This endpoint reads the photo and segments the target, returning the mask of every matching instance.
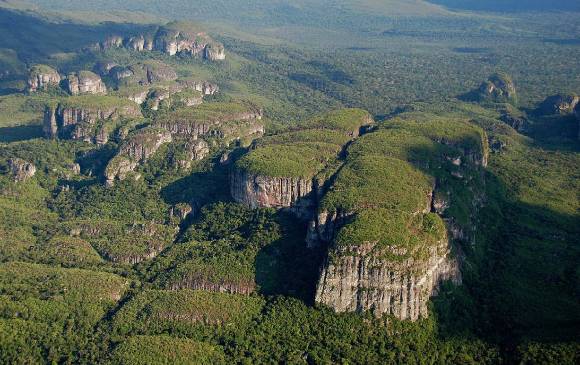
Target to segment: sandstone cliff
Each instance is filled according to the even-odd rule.
[[[368,112],[357,109],[344,109],[323,114],[298,124],[301,129],[266,138],[254,144],[250,153],[237,162],[231,174],[230,188],[232,197],[237,201],[253,208],[260,207],[291,208],[299,217],[310,219],[317,203],[318,187],[319,183],[315,176],[335,163],[345,146],[360,134],[360,130],[374,122]]]
[[[88,71],[81,71],[76,73],[72,73],[67,76],[66,83],[66,87],[70,95],[91,94],[106,94],[107,90],[105,85],[99,76],[92,72]]]
[[[438,245],[429,249],[429,258],[425,261],[419,261],[412,257],[402,260],[387,260],[381,257],[381,253],[373,251],[372,244],[363,245],[351,252],[334,252],[334,257],[328,259],[323,267],[316,293],[316,302],[328,305],[338,312],[372,311],[376,316],[391,315],[402,320],[416,320],[427,315],[427,302],[436,292],[437,288],[442,281],[449,280],[460,283],[460,274],[457,261],[451,258],[447,240],[441,240]]]
[[[232,172],[230,179],[230,189],[232,197],[235,201],[242,203],[252,208],[267,207],[281,208],[294,206],[299,200],[308,196],[312,190],[313,186],[312,179],[299,178],[271,177],[255,175],[245,171],[237,169]]]
[[[47,138],[53,138],[76,139],[94,143],[103,144],[107,142],[110,134],[115,128],[115,123],[125,119],[138,118],[142,117],[141,110],[137,105],[125,100],[113,97],[101,97],[97,98],[90,96],[78,96],[64,99],[56,105],[48,105],[45,109],[43,127],[45,134]]]
[[[35,65],[30,69],[27,81],[27,92],[34,92],[42,90],[46,90],[50,87],[58,87],[61,81],[61,77],[59,73],[51,67],[44,65]]]

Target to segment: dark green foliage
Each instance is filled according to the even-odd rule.
[[[194,364],[205,364],[209,365],[220,364],[226,364],[223,352],[219,347],[208,344],[185,339],[181,339],[167,336],[134,336],[117,345],[112,355],[112,359],[110,364],[127,365],[133,364],[135,365],[148,364],[152,365],[173,364],[179,365]]]

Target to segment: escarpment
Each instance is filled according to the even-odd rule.
[[[173,135],[191,139],[195,139],[202,136],[208,138],[213,137],[230,141],[246,137],[259,136],[265,131],[261,121],[263,114],[262,110],[252,106],[236,103],[212,103],[210,104],[203,104],[193,108],[182,108],[162,116],[155,121],[154,125],[168,131]]]
[[[49,66],[43,65],[35,65],[30,69],[27,81],[27,91],[31,93],[39,91],[44,91],[52,87],[58,88],[61,81],[61,77],[59,73],[54,69]]]
[[[212,61],[224,60],[226,56],[223,44],[216,41],[192,24],[184,22],[173,22],[152,30],[146,34],[140,34],[128,37],[124,37],[116,35],[110,36],[104,41],[94,46],[93,49],[105,50],[113,48],[125,48],[140,52],[153,51],[161,52],[171,56],[178,55],[186,55],[200,57]]]
[[[237,161],[231,176],[231,192],[234,199],[251,207],[288,207],[303,218],[310,219],[306,240],[308,246],[328,249],[316,289],[315,302],[329,306],[338,312],[351,311],[372,311],[376,316],[391,315],[401,319],[416,320],[427,315],[429,298],[437,293],[440,284],[447,279],[460,284],[461,278],[458,259],[452,251],[452,241],[469,238],[470,228],[481,200],[477,195],[483,180],[482,170],[487,164],[487,139],[483,130],[461,119],[445,119],[435,115],[409,113],[390,120],[370,131],[367,121],[356,127],[324,122],[324,116],[303,123],[316,128],[289,132],[265,138],[254,143],[253,149]],[[367,130],[360,137],[354,138],[362,128]]]
[[[315,221],[310,224],[309,240],[330,247],[317,287],[315,302],[327,305],[338,311],[373,311],[377,316],[392,315],[400,319],[416,320],[427,315],[427,303],[430,297],[436,294],[442,280],[462,281],[457,259],[452,252],[451,239],[464,239],[455,234],[456,230],[474,223],[470,219],[476,212],[479,202],[476,196],[482,180],[481,168],[487,165],[487,140],[483,131],[463,121],[441,120],[435,116],[402,116],[386,123],[383,127],[358,139],[348,150],[347,160],[336,176],[328,191],[321,199]],[[473,195],[463,201],[466,192]]]
[[[57,138],[81,140],[102,145],[107,142],[110,135],[123,121],[143,117],[139,106],[127,100],[109,96],[92,96],[86,95],[63,99],[55,105],[47,105],[44,114],[43,128],[46,138]]]
[[[231,175],[230,188],[233,199],[252,208],[261,207],[290,208],[301,217],[309,217],[316,203],[316,175],[333,166],[346,144],[359,135],[359,131],[373,122],[369,114],[359,109],[346,109],[318,116],[299,124],[300,129],[270,137],[257,141],[251,152],[237,161]]]

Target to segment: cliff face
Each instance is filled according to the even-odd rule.
[[[241,170],[235,170],[231,175],[230,188],[233,199],[252,208],[263,207],[270,207],[279,208],[295,206],[300,200],[307,197],[311,192],[313,188],[312,179],[273,177],[269,177],[254,175]],[[310,205],[302,201],[301,204]]]
[[[204,32],[197,29],[192,24],[173,22],[159,28],[151,34],[142,34],[126,38],[115,35],[109,37],[104,41],[93,48],[104,50],[112,48],[125,48],[140,52],[155,50],[173,56],[178,54],[202,57],[208,60],[213,61],[224,60],[226,56],[224,48],[222,44],[214,40]]]
[[[263,114],[261,110],[252,110],[241,112],[220,112],[219,114],[208,112],[209,117],[198,117],[187,115],[181,115],[178,113],[169,116],[156,122],[156,126],[165,129],[175,135],[194,139],[203,136],[216,135],[223,138],[227,135],[219,128],[229,122],[238,121],[243,122],[247,125],[256,127],[251,129],[249,134],[254,134],[256,129],[258,131],[263,131],[263,124],[258,122],[262,119]],[[242,132],[241,128],[233,128],[236,130]]]
[[[428,261],[418,263],[412,258],[399,262],[382,259],[380,254],[373,252],[373,245],[363,245],[353,252],[344,253],[339,252],[333,257],[328,259],[323,268],[317,288],[315,300],[331,307],[338,312],[371,311],[377,316],[386,315],[392,315],[401,320],[416,320],[427,315],[427,303],[431,296],[435,294],[438,286],[443,280],[451,280],[457,283],[461,282],[458,262],[450,257],[448,242],[444,239],[438,246],[430,249]]]
[[[50,87],[58,87],[61,81],[61,77],[59,73],[51,67],[43,65],[36,65],[31,68],[27,81],[27,92],[36,92],[40,90],[46,90]]]
[[[109,137],[109,132],[102,128],[96,128],[97,121],[103,121],[111,123],[123,118],[137,118],[142,117],[140,108],[136,105],[131,104],[127,102],[127,104],[121,103],[115,105],[101,104],[97,103],[93,104],[76,103],[61,103],[56,106],[46,106],[44,115],[43,129],[47,138],[59,138],[81,140],[99,144],[103,144],[107,142]]]
[[[67,76],[66,83],[67,90],[71,95],[90,94],[106,94],[107,90],[105,85],[99,76],[89,71],[81,71],[77,73],[72,73]]]

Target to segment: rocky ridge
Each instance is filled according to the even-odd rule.
[[[224,48],[222,44],[214,40],[209,36],[205,32],[201,31],[191,24],[182,22],[174,22],[157,28],[146,34],[139,34],[134,36],[126,37],[115,35],[110,36],[104,41],[91,48],[98,50],[105,50],[113,48],[125,48],[140,52],[151,51],[158,51],[171,56],[178,55],[187,55],[200,57],[212,61],[224,60],[226,56]]]
[[[46,138],[59,138],[81,140],[98,144],[105,144],[116,127],[117,123],[125,119],[142,118],[141,110],[136,104],[117,98],[108,96],[104,97],[79,96],[63,99],[56,104],[47,105],[44,112],[43,127]]]

